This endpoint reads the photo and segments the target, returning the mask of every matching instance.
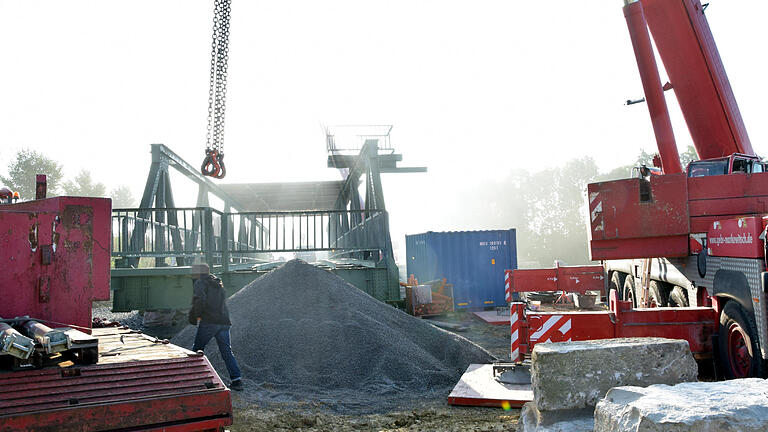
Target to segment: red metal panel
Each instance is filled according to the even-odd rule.
[[[689,178],[688,184],[691,233],[706,233],[714,222],[724,219],[729,219],[740,216],[758,215],[768,213],[768,173],[759,173],[755,174],[736,174],[717,176]]]
[[[11,318],[24,315],[86,327],[91,327],[91,301],[96,300],[107,300],[109,296],[110,226],[111,200],[98,198],[58,197],[49,199],[0,206],[0,265],[4,270],[0,275],[0,294],[4,299],[0,306],[0,317]]]
[[[557,291],[556,269],[518,269],[516,270],[506,270],[512,273],[511,282],[511,288],[513,292],[553,291]]]
[[[682,257],[688,255],[689,235],[679,235],[677,236],[640,238],[632,239],[618,239],[595,241],[590,241],[590,251],[592,260],[604,260],[625,259],[655,257]]]
[[[572,266],[558,267],[558,290],[560,291],[584,293],[586,291],[602,290],[604,287],[604,271],[603,266],[595,265],[593,266]]]
[[[571,341],[572,329],[572,321],[570,315],[566,315],[555,313],[541,313],[543,314],[534,315],[528,318],[530,344],[533,345],[537,343],[548,342],[564,342]]]
[[[667,308],[631,309],[630,303],[619,301],[617,291],[612,291],[610,300],[611,308],[610,312],[539,312],[525,311],[525,318],[522,322],[522,339],[518,343],[521,348],[527,345],[529,352],[539,343],[570,339],[575,341],[630,337],[662,337],[687,340],[693,353],[701,356],[713,354],[712,337],[717,330],[717,311],[712,308]],[[550,323],[558,323],[566,321],[571,322],[567,332],[560,331],[561,335],[556,334],[557,325],[546,326]],[[555,338],[547,336],[555,333]]]
[[[707,235],[707,239],[708,253],[713,256],[748,258],[761,258],[764,254],[763,242],[758,239],[763,230],[763,221],[761,216],[749,217],[719,220],[713,223],[709,228]]]
[[[760,197],[764,198],[768,197],[768,173],[757,173],[751,174],[736,173],[728,175],[697,177],[688,178],[688,192],[690,201],[705,200],[709,200],[744,197]]]
[[[725,216],[731,218],[737,216],[768,213],[768,173],[761,173],[757,174],[735,174],[720,176],[688,178],[689,202],[693,232],[706,232],[708,224],[702,223],[699,219],[714,216],[721,220]],[[714,219],[707,219],[708,222]]]
[[[685,174],[652,176],[650,180],[650,196],[641,197],[642,180],[636,178],[589,184],[588,189],[591,201],[595,202],[596,213],[601,211],[604,221],[604,227],[592,230],[592,240],[659,237],[688,234],[688,215],[686,207],[687,197],[687,184]]]
[[[717,331],[716,312],[711,308],[652,308],[648,309],[634,309],[618,313],[616,317],[616,337],[664,337],[674,339],[683,339],[688,341],[692,353],[700,355],[713,353],[712,335]]]
[[[119,403],[112,403],[68,409],[50,410],[30,413],[5,419],[1,417],[0,432],[29,432],[45,430],[56,431],[61,430],[82,432],[119,430],[134,428],[129,430],[168,430],[166,424],[181,430],[201,430],[212,424],[223,426],[231,424],[231,404],[229,391],[217,391],[158,398],[150,398]],[[174,424],[175,421],[182,421],[182,424]]]
[[[610,312],[596,311],[598,312],[548,312],[528,313],[529,330],[531,350],[535,344],[548,341],[555,342],[568,339],[576,341],[583,340],[603,339],[614,337],[614,333]],[[570,327],[566,333],[555,327],[557,322],[563,322],[565,319],[570,320]],[[546,329],[546,325],[552,317],[558,318],[550,329]],[[543,328],[547,331],[542,332],[542,336],[536,337],[536,332],[540,332]],[[545,335],[554,337],[541,337]]]
[[[730,218],[740,215],[761,214],[768,213],[768,196],[758,197],[748,196],[737,198],[724,198],[712,200],[706,200],[690,201],[690,207],[691,217],[716,216],[719,218]]]
[[[212,425],[216,427],[231,424],[231,395],[204,356],[193,355],[188,357],[94,365],[64,369],[52,368],[10,373],[0,373],[0,432],[36,430],[57,430],[96,431],[129,428],[153,429],[168,425],[182,428],[176,430],[200,430]]]
[[[590,236],[590,252],[593,260],[608,259],[634,258],[652,256],[684,256],[688,254],[689,220],[687,206],[687,182],[684,173],[650,177],[649,183],[637,178],[589,184],[588,187],[591,223]]]
[[[603,270],[602,266],[567,266],[547,269],[526,269],[506,270],[512,274],[511,281],[511,289],[515,292],[550,291],[560,291],[582,293],[591,290],[602,290],[604,282]]]
[[[649,27],[675,92],[699,156],[704,159],[726,156],[735,153],[754,154],[735,99],[700,2],[696,0],[641,0]]]

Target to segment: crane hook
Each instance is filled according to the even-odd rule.
[[[206,149],[206,155],[203,162],[201,166],[201,171],[202,175],[217,178],[221,178],[224,176],[220,174],[222,167],[219,162],[221,159],[217,150],[211,149]]]
[[[216,160],[217,164],[219,167],[219,172],[213,176],[215,177],[213,178],[221,179],[225,177],[226,173],[226,169],[223,160],[224,156],[223,152],[216,151]]]

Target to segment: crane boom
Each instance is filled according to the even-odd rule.
[[[637,3],[641,4],[647,24],[676,95],[695,147],[700,158],[707,159],[728,156],[735,153],[755,155],[736,101],[704,12],[704,8],[698,0],[625,0],[625,13]],[[664,165],[663,143],[659,142],[660,152]],[[641,67],[641,76],[645,73]]]

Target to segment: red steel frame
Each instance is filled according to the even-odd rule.
[[[711,307],[632,309],[631,302],[618,300],[618,293],[613,289],[610,294],[610,311],[584,312],[539,312],[526,310],[524,303],[516,302],[511,304],[511,361],[522,361],[525,355],[529,355],[537,343],[635,337],[661,337],[687,340],[694,356],[700,359],[711,357],[713,352],[713,336],[718,330],[718,310]]]
[[[603,266],[592,265],[590,266],[558,266],[548,269],[525,269],[505,270],[505,289],[506,293],[517,292],[556,291],[583,294],[587,291],[603,291],[605,282]]]

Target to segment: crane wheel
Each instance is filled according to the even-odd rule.
[[[765,375],[765,363],[762,359],[754,319],[740,304],[734,301],[728,301],[721,313],[718,340],[718,348],[720,361],[724,374],[727,379],[754,377],[761,377]]]
[[[665,307],[667,304],[667,297],[665,294],[665,290],[662,282],[656,281],[651,281],[649,284],[649,290],[648,297],[649,303],[648,308]]]
[[[607,304],[609,301],[609,296],[610,290],[616,290],[620,298],[623,292],[624,283],[627,276],[625,273],[614,271],[609,282],[605,296],[605,300]]]
[[[627,275],[624,282],[623,287],[622,295],[621,296],[622,300],[627,301],[631,301],[634,309],[637,305],[634,279],[631,275]]]
[[[668,299],[668,303],[670,307],[688,307],[689,303],[686,290],[679,286],[675,286],[670,293]]]

